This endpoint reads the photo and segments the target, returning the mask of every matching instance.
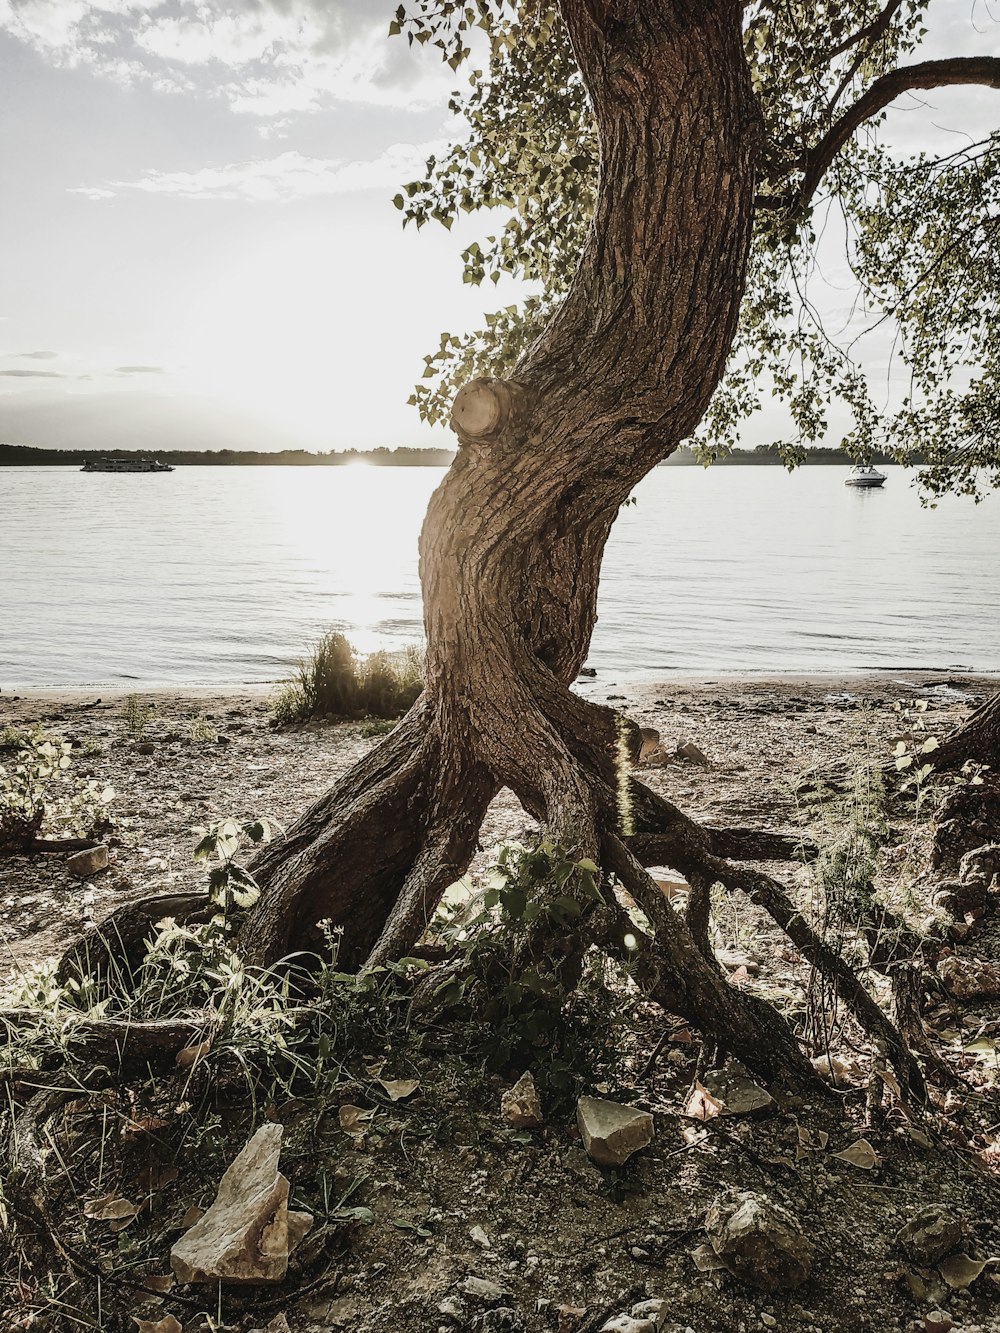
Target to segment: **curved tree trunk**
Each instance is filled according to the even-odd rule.
[[[1000,693],[992,696],[969,716],[956,730],[949,735],[933,753],[932,762],[937,769],[959,769],[968,761],[989,766],[994,772],[1000,772]]]
[[[324,917],[343,929],[342,958],[352,964],[383,961],[413,946],[447,886],[467,869],[488,802],[505,785],[566,845],[614,870],[656,926],[655,949],[633,969],[663,1001],[768,1073],[804,1071],[797,1048],[775,1012],[728,987],[686,924],[668,907],[618,833],[614,775],[615,715],[571,694],[594,628],[600,564],[611,526],[635,484],[695,429],[722,374],[737,322],[750,237],[760,124],[741,45],[741,6],[734,0],[562,0],[563,13],[593,102],[603,154],[594,223],[568,299],[508,382],[476,380],[457,396],[452,422],[461,443],[458,457],[430,502],[419,545],[428,656],[426,692],[400,725],[255,863],[263,893],[240,936],[251,959],[263,962],[316,943],[315,923]],[[723,847],[636,783],[637,832],[664,837],[679,868]],[[614,952],[629,927],[611,897],[593,920],[594,939]]]

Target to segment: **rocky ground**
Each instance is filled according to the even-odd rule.
[[[324,1114],[308,1098],[275,1096],[257,1115],[285,1127],[281,1169],[290,1178],[293,1204],[318,1218],[280,1286],[200,1296],[197,1288],[176,1288],[163,1305],[133,1304],[156,1332],[258,1328],[416,1333],[463,1329],[517,1333],[734,1333],[771,1327],[799,1331],[1000,1329],[1000,1292],[991,1263],[971,1277],[979,1262],[1000,1254],[1000,1199],[996,1038],[1000,1028],[995,986],[942,987],[926,1010],[935,1046],[965,1081],[922,1117],[885,1091],[885,1113],[870,1119],[870,1062],[850,1024],[837,1019],[830,1039],[842,1072],[840,1089],[813,1104],[779,1093],[749,1114],[727,1115],[739,1098],[709,1077],[696,1036],[621,991],[619,1017],[585,1076],[573,1088],[550,1088],[542,1055],[532,1070],[541,1096],[541,1126],[512,1126],[500,1102],[524,1068],[493,1068],[450,1027],[367,1032],[340,1068]],[[225,816],[267,816],[285,825],[375,741],[357,724],[271,729],[264,692],[177,692],[147,696],[156,707],[140,736],[121,695],[0,695],[0,728],[38,722],[75,743],[74,771],[116,788],[110,868],[82,881],[55,855],[0,859],[4,971],[13,978],[129,898],[204,883],[204,866],[191,861],[195,827]],[[644,766],[643,778],[705,822],[832,834],[833,815],[812,805],[797,779],[803,771],[856,758],[884,764],[906,726],[892,703],[924,698],[928,733],[945,734],[996,681],[888,674],[848,680],[723,680],[623,688],[592,679],[583,688],[659,732],[661,744]],[[107,1218],[82,1221],[83,1200],[107,1185],[90,1162],[67,1167],[63,1204],[91,1264],[109,1260],[139,1275],[164,1272],[190,1206],[210,1204],[221,1173],[253,1128],[246,1093],[218,1092],[210,1120],[177,1130],[195,1098],[178,1074],[158,1139],[136,1110],[113,1189],[136,1192],[129,1175],[167,1151],[178,1174],[152,1189],[137,1219],[111,1237]],[[717,904],[715,946],[729,956],[733,979],[801,1016],[816,997],[816,982],[788,944],[751,907]],[[620,1166],[599,1164],[586,1152],[575,1111],[581,1093],[651,1114],[656,1136]],[[0,1292],[9,1328],[128,1327],[83,1302],[65,1324],[23,1274],[9,1274]],[[955,928],[949,954],[981,978],[1000,952],[991,899],[986,913]],[[727,1269],[705,1239],[741,1202],[767,1225]],[[512,800],[501,796],[491,809],[482,844],[521,834],[530,823]],[[928,1205],[952,1214],[934,1223],[948,1247],[896,1239],[901,1228]],[[915,878],[927,833],[901,819],[897,879]],[[82,1143],[108,1107],[91,1101],[66,1110],[61,1132]],[[773,1290],[762,1290],[775,1266],[771,1227],[802,1232]],[[807,902],[812,870],[772,866]],[[690,741],[708,763],[674,757]],[[417,1083],[404,1098],[391,1096],[396,1079]],[[709,1093],[690,1100],[696,1076]],[[788,1264],[806,1279],[788,1287]]]

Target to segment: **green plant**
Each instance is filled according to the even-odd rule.
[[[218,742],[218,730],[202,715],[198,713],[190,722],[188,728],[189,737],[192,742],[198,744],[212,744]]]
[[[603,961],[587,975],[583,960],[589,949],[581,928],[591,905],[602,902],[597,864],[587,858],[575,858],[551,839],[542,838],[533,847],[510,841],[499,846],[484,889],[472,901],[471,910],[454,914],[441,931],[443,938],[460,949],[463,963],[437,987],[437,1000],[447,1006],[459,1006],[474,996],[475,1025],[481,1030],[488,1066],[499,1068],[543,1051],[547,1057],[538,1074],[554,1091],[565,1091],[587,1068],[595,1046],[607,1037],[606,1021],[613,1010],[604,987]]]
[[[417,649],[409,648],[399,653],[377,652],[363,658],[358,656],[346,636],[339,632],[331,631],[322,636],[309,655],[298,663],[294,678],[283,685],[272,703],[272,714],[279,725],[321,717],[394,719],[412,705],[423,689],[423,658]]]
[[[155,705],[149,702],[144,702],[139,695],[132,693],[124,699],[122,708],[121,721],[122,728],[128,738],[135,740],[141,740],[154,716],[155,712]]]
[[[69,774],[72,762],[72,744],[33,733],[17,751],[12,761],[0,766],[0,850],[16,850],[27,847],[38,837],[85,837],[94,834],[106,817],[106,807],[114,796],[114,790],[93,780],[80,781]]]

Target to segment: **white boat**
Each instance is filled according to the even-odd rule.
[[[162,463],[157,460],[144,458],[136,459],[102,457],[95,459],[87,459],[80,471],[87,472],[140,472],[144,473],[157,472],[170,472],[174,470],[172,466]]]
[[[848,476],[845,480],[845,485],[864,488],[882,487],[886,480],[886,474],[880,472],[872,465],[859,465],[852,466]]]

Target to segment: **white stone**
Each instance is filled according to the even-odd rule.
[[[280,1124],[267,1124],[258,1130],[222,1176],[215,1200],[207,1212],[177,1241],[171,1252],[171,1267],[180,1282],[274,1283],[283,1280],[287,1272],[289,1250],[313,1224],[310,1214],[288,1212],[288,1180],[277,1171],[283,1128]]]

